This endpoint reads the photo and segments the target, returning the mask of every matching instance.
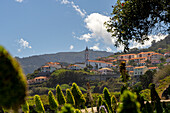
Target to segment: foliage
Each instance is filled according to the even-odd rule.
[[[44,113],[45,112],[44,107],[39,95],[35,95],[34,97],[35,107],[36,105],[36,110],[38,113],[42,113],[43,112]]]
[[[99,107],[103,104],[103,100],[101,95],[100,94],[98,98],[97,109],[98,113],[99,111]]]
[[[116,111],[118,103],[116,98],[113,94],[111,98],[112,110],[113,108],[114,113],[116,113]]]
[[[126,63],[125,62],[121,62],[119,67],[121,75],[122,80],[123,82],[127,82],[128,81],[130,76],[128,74],[126,70]]]
[[[113,111],[112,110],[111,103],[111,95],[107,88],[105,87],[103,91],[104,96],[104,100],[105,100],[109,108],[109,110]]]
[[[161,80],[170,75],[170,65],[165,66],[163,69],[161,69],[156,73],[154,78],[153,79],[153,83],[158,83],[159,80]]]
[[[71,91],[74,97],[75,102],[75,106],[78,107],[81,105],[84,105],[86,101],[81,91],[75,82],[74,84],[73,82],[72,86]]]
[[[25,113],[29,113],[29,105],[27,101],[25,101],[25,102],[22,106],[22,111]]]
[[[69,104],[65,104],[61,109],[61,113],[74,113],[74,108]]]
[[[149,40],[148,35],[149,35],[154,32],[156,34],[160,33],[165,33],[169,32],[170,26],[169,27],[170,17],[170,9],[168,8],[170,3],[168,0],[125,0],[125,2],[123,3],[119,1],[121,0],[117,0],[117,3],[114,7],[113,5],[113,10],[112,14],[113,16],[109,21],[105,23],[107,26],[107,31],[111,33],[113,38],[114,37],[117,38],[115,46],[118,47],[121,45],[125,45],[124,50],[125,52],[129,50],[129,45],[130,41],[135,41],[140,43],[143,44],[145,40]],[[165,26],[166,24],[166,28]]]
[[[147,113],[153,113],[153,108],[151,104],[147,101],[145,105],[145,110],[146,108]]]
[[[141,85],[143,88],[143,89],[147,89],[149,85],[149,84],[153,82],[153,77],[155,73],[155,72],[149,70],[147,71],[146,71],[144,75],[141,75],[139,79],[140,79]]]
[[[25,101],[26,94],[27,88],[27,84],[26,79],[23,73],[22,72],[21,66],[19,64],[7,51],[4,47],[0,46],[0,100],[0,106],[4,106],[3,107],[8,109],[12,107],[13,110],[16,111],[17,111],[21,104],[23,104]]]
[[[73,113],[82,113],[79,109],[75,109],[75,112]]]
[[[60,85],[57,85],[56,90],[57,100],[59,104],[60,105],[64,105],[66,102],[66,100],[63,93],[61,88]]]
[[[50,91],[49,90],[48,95],[49,99],[48,97],[50,108],[50,109],[55,110],[57,110],[58,106],[59,106],[57,101],[56,101],[54,96],[52,92]]]
[[[140,113],[140,105],[138,101],[137,103],[137,95],[132,93],[133,92],[131,92],[127,90],[125,90],[121,96],[120,99],[122,103],[123,104],[119,104],[117,111],[119,113]]]
[[[150,89],[147,89],[140,91],[140,95],[144,97],[144,100],[148,100],[147,101],[151,100],[150,93]]]
[[[66,99],[67,103],[72,104],[70,105],[75,105],[75,101],[73,96],[69,88],[68,90],[67,88],[66,93]]]

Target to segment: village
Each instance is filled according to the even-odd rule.
[[[85,52],[85,57],[84,62],[82,62],[71,64],[67,66],[64,66],[57,62],[48,62],[44,65],[42,66],[38,69],[38,73],[36,77],[32,79],[29,79],[27,80],[28,84],[41,83],[46,81],[50,78],[50,74],[56,70],[62,69],[71,70],[82,70],[87,71],[87,70],[93,73],[94,73],[95,76],[89,76],[87,77],[94,80],[100,77],[101,80],[101,74],[104,79],[102,80],[105,80],[112,77],[115,78],[120,77],[119,69],[119,65],[122,61],[126,63],[126,70],[128,74],[132,77],[136,77],[137,78],[141,75],[145,74],[145,72],[149,70],[153,71],[157,71],[166,65],[169,65],[170,61],[170,52],[167,52],[163,54],[154,52],[153,51],[147,52],[141,52],[137,54],[129,54],[115,55],[107,57],[99,57],[95,60],[90,60],[89,57],[89,51],[88,47],[86,47]]]

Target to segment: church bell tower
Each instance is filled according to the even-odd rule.
[[[88,47],[86,45],[85,54],[85,64],[87,64],[89,59],[89,54]]]

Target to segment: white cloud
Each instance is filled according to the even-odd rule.
[[[75,47],[73,45],[70,45],[70,50],[71,50]]]
[[[20,49],[18,49],[18,52],[21,52],[22,49],[26,49],[27,48],[31,49],[33,47],[31,46],[30,46],[28,41],[27,41],[22,38],[19,40],[18,39],[19,46],[20,44]]]
[[[17,2],[22,3],[24,1],[22,0],[14,0]]]
[[[67,0],[62,0],[61,3],[62,4],[68,4],[71,3]],[[59,0],[57,0],[57,1],[58,1]]]
[[[104,44],[108,45],[112,45],[114,44],[116,39],[115,40],[112,36],[111,38],[111,34],[107,32],[106,25],[105,27],[104,22],[108,21],[110,18],[110,17],[102,15],[102,14],[97,13],[93,13],[89,15],[85,18],[85,20],[84,21],[86,25],[86,28],[92,33],[89,33],[81,35],[79,39],[81,40],[85,40],[86,42],[90,40],[91,39],[95,39],[97,41],[102,40],[100,41],[104,42]]]
[[[82,11],[79,6],[74,4],[74,2],[72,0],[71,4],[74,9],[82,16],[80,17],[85,17],[86,13],[87,12],[83,9]]]
[[[151,46],[152,45],[152,41],[155,40],[155,42],[161,41],[160,40],[165,38],[167,35],[164,35],[160,34],[158,35],[152,35],[148,36],[149,40],[144,42],[144,44],[143,45],[139,43],[134,41],[130,41],[130,48],[146,48]]]
[[[113,52],[113,50],[109,47],[107,47],[106,50],[108,52]]]
[[[82,11],[78,5],[77,5],[72,1],[65,0],[61,0],[61,4],[71,4],[71,5],[75,10],[76,11],[80,14],[81,17],[85,17],[86,13],[87,12],[83,9]],[[55,0],[58,1],[60,0]]]
[[[89,48],[95,50],[100,50],[99,45],[99,43],[96,44],[92,47]]]

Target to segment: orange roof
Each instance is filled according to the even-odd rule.
[[[133,69],[145,68],[147,66],[141,66],[140,67],[136,67]]]
[[[45,63],[48,64],[61,64],[57,62],[47,62],[49,63]]]
[[[92,60],[88,60],[88,62],[94,62],[103,63],[107,63],[103,61]]]
[[[158,67],[148,67],[148,69],[158,69]]]
[[[135,71],[130,71],[128,72],[133,73]]]
[[[145,54],[152,53],[156,53],[154,52],[150,51],[152,52],[142,52],[137,54]]]
[[[159,53],[155,53],[151,55],[159,55],[164,56],[164,55]]]
[[[68,67],[74,66],[77,67],[81,67],[77,65],[70,65]]]
[[[123,55],[118,55],[121,56],[126,56],[133,55],[137,55],[135,54],[125,54]]]
[[[130,65],[127,65],[129,66],[125,66],[128,67],[134,67]]]
[[[146,58],[147,60],[147,57],[146,57],[140,57],[136,58],[132,58],[129,60],[140,59]]]
[[[33,79],[41,79],[46,78],[48,77],[36,77]]]
[[[50,67],[46,65],[44,66],[41,67]]]

